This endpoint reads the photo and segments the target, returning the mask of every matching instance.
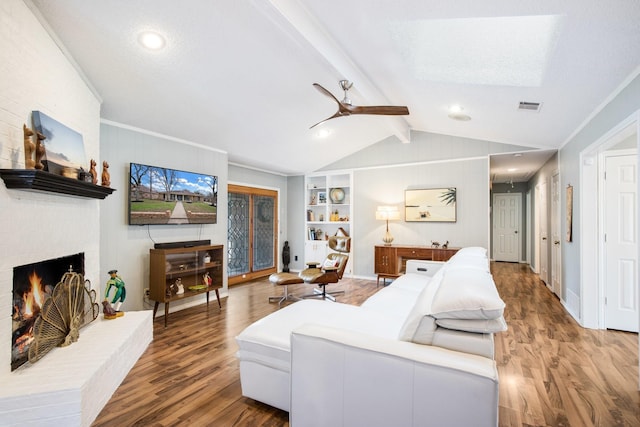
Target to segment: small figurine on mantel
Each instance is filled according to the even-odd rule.
[[[117,274],[117,270],[109,270],[110,279],[107,281],[103,306],[106,307],[105,302],[114,310],[116,318],[125,315],[119,309],[126,296],[126,290],[124,281]],[[109,302],[109,296],[113,288],[116,291]],[[105,318],[109,319],[115,317],[108,317],[105,311]]]
[[[45,151],[44,141],[46,138],[46,136],[39,132],[36,132],[37,139],[35,151],[35,169],[42,170],[44,169],[44,165],[41,160],[45,157],[46,149]]]
[[[91,176],[91,181],[93,184],[97,184],[98,181],[96,167],[97,164],[95,160],[91,158],[90,163],[90,168],[89,172]]]
[[[102,180],[101,185],[105,187],[109,187],[110,185],[110,175],[108,170],[109,166],[108,162],[107,161],[103,161],[102,177],[101,175]]]
[[[25,157],[25,169],[35,169],[35,164],[34,155],[36,146],[31,137],[34,135],[34,132],[30,129],[26,127],[26,124],[23,124],[24,143]]]
[[[443,245],[442,243],[442,248],[445,249],[447,249],[449,244],[449,243],[448,239]]]
[[[438,248],[440,247],[440,243],[437,241],[431,241],[431,247],[434,248]]]

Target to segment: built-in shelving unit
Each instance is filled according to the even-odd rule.
[[[4,181],[7,189],[13,189],[56,193],[87,198],[104,199],[116,189],[114,189],[79,180],[58,175],[44,171],[35,169],[0,169],[0,176]]]
[[[351,237],[353,229],[352,214],[353,177],[351,173],[336,173],[334,174],[320,174],[306,175],[305,180],[305,262],[322,262],[328,253],[327,242],[328,237],[344,230]],[[347,267],[346,274],[352,270],[349,263]]]

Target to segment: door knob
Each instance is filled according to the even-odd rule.
[[[553,242],[555,243],[553,244],[557,245],[561,242],[557,240]]]
[[[546,237],[542,237],[542,240],[547,240],[547,238]]]
[[[518,230],[515,230],[514,233],[517,234],[518,234]]]

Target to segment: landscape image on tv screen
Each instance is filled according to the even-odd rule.
[[[131,162],[130,167],[129,216],[129,225],[174,224],[213,224],[217,222],[217,196],[218,184],[216,176],[145,165]]]

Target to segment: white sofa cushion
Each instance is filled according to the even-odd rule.
[[[451,269],[447,268],[431,304],[431,315],[437,319],[445,318],[462,319],[499,319],[503,314],[505,305],[498,293],[491,274],[474,269]]]
[[[420,319],[418,324],[413,334],[413,335],[409,341],[420,344],[431,345],[433,341],[437,328],[436,319],[429,315],[423,315]]]
[[[362,309],[379,313],[386,316],[393,316],[399,319],[402,323],[414,305],[419,292],[389,286],[382,289],[367,299],[361,306]]]
[[[434,321],[438,326],[450,329],[475,333],[494,333],[506,331],[507,327],[506,322],[502,316],[497,319],[438,319]]]
[[[425,319],[424,324],[422,318],[431,313],[432,309],[431,305],[434,297],[437,291],[444,273],[444,269],[442,267],[433,277],[418,295],[401,328],[398,338],[403,341],[413,341],[417,334],[421,336],[424,343],[429,344],[430,342],[429,337],[435,329],[437,325],[429,319]],[[415,276],[423,276],[416,274],[407,274],[395,280],[398,282],[415,280]]]
[[[487,249],[483,247],[464,247],[460,249],[459,249],[453,257],[471,255],[471,256],[475,256],[487,258]]]
[[[464,256],[455,257],[451,258],[447,264],[447,269],[474,269],[479,270],[485,272],[490,272],[490,266],[488,258],[483,257],[468,255],[462,255]]]
[[[287,306],[255,322],[243,330],[236,338],[239,348],[239,355],[242,360],[250,360],[270,366],[276,369],[287,369],[289,365],[290,353],[290,334],[293,329],[306,323],[312,323],[321,324],[326,326],[339,327],[358,332],[391,338],[396,338],[403,321],[396,317],[350,305],[318,300],[303,300]]]

